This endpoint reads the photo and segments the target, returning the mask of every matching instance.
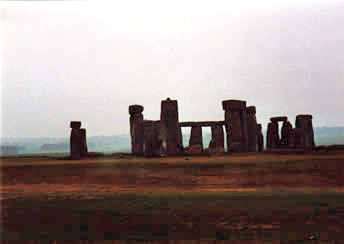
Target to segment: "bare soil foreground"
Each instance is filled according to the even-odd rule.
[[[79,240],[119,240],[119,243],[132,241],[151,243],[171,240],[167,243],[234,243],[312,243],[311,240],[318,240],[314,243],[344,243],[344,153],[321,153],[290,155],[262,154],[238,154],[219,157],[190,157],[158,158],[108,157],[74,161],[55,158],[8,158],[2,159],[1,175],[2,183],[0,188],[2,209],[0,227],[1,240],[39,240],[46,243],[50,240],[55,240],[58,244],[70,239],[74,243]]]

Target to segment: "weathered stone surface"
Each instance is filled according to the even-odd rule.
[[[161,137],[165,148],[164,149],[167,155],[174,155],[182,151],[182,139],[181,130],[179,124],[178,111],[178,107],[177,100],[172,100],[168,99],[161,102],[161,117],[160,115],[161,121]]]
[[[312,115],[308,114],[300,114],[302,115],[297,115],[296,118],[297,121],[299,119],[304,120],[312,120]]]
[[[223,109],[225,110],[225,124],[227,136],[227,145],[228,151],[237,152],[247,152],[248,148],[248,138],[247,119],[247,115],[245,110],[246,108],[246,102],[237,100],[227,100],[222,102]]]
[[[143,110],[143,106],[139,105],[131,105],[130,107],[129,105],[130,121],[130,127],[131,143],[132,151],[133,155],[142,155],[143,153],[144,128],[143,127],[143,116],[142,114]]]
[[[255,106],[251,106],[246,108],[247,118],[248,136],[248,152],[256,152],[257,150],[257,127],[256,114],[256,110]]]
[[[294,129],[292,129],[289,131],[288,140],[288,144],[290,148],[291,148],[295,147],[296,141],[296,135]]]
[[[181,127],[185,127],[200,126],[221,126],[225,125],[225,122],[223,121],[203,121],[199,122],[179,122],[179,126]]]
[[[210,142],[208,147],[208,151],[212,153],[223,153],[224,151],[224,135],[223,126],[221,125],[217,125],[211,127],[212,138]]]
[[[241,144],[241,152],[248,152],[248,140],[249,142],[248,135],[248,119],[246,109],[245,107],[245,110],[241,112],[240,116],[241,122],[242,135]]]
[[[278,117],[271,117],[270,120],[272,123],[276,123],[282,121],[282,122],[287,121],[288,117],[287,119],[287,116],[280,116]]]
[[[305,151],[312,151],[315,145],[314,144],[314,133],[312,123],[312,115],[304,114],[302,115],[297,115],[296,118],[295,127],[297,128],[301,128],[305,131],[304,132],[303,144],[305,148]]]
[[[262,128],[261,124],[257,124],[256,129],[257,127],[257,150],[258,152],[262,152],[264,148],[263,149],[264,140],[262,132]]]
[[[81,156],[87,156],[88,149],[87,147],[86,134],[86,130],[85,128],[81,128],[80,131],[81,136],[80,151]]]
[[[81,128],[81,122],[79,121],[71,121],[70,124],[70,128],[79,129]]]
[[[268,124],[267,133],[267,151],[271,151],[272,148],[277,147],[275,146],[280,144],[280,142],[278,132],[278,124],[276,123],[272,123],[272,122]]]
[[[266,150],[269,152],[271,152],[273,136],[272,135],[273,125],[272,123],[268,123],[267,129],[266,142]]]
[[[160,135],[160,121],[143,120],[144,134],[144,142],[143,146],[144,152],[144,156],[160,156],[160,149],[162,142]]]
[[[282,127],[281,140],[281,144],[289,145],[289,141],[290,133],[291,135],[293,129],[291,123],[288,121],[284,121]]]
[[[304,138],[305,132],[303,128],[294,128],[295,136],[295,146],[299,146],[304,147],[305,143],[304,145]]]
[[[238,100],[224,100],[226,101],[222,101],[223,110],[227,111],[227,110],[231,111],[235,111],[237,110],[241,112],[242,111],[246,108],[246,101]]]
[[[134,104],[136,105],[130,105],[129,108],[129,114],[140,113],[142,113],[144,109],[145,108],[141,105],[140,105]]]
[[[191,131],[191,133],[189,143],[190,146],[195,145],[202,145],[203,147],[202,138],[202,130],[201,126],[192,126]]]
[[[81,130],[76,128],[72,128],[71,132],[70,141],[70,148],[71,158],[74,159],[80,159],[81,155],[81,135]]]

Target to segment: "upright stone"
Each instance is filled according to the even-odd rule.
[[[275,146],[280,144],[279,142],[278,127],[278,123],[274,121],[268,124],[267,133],[267,151],[269,152],[273,151],[271,150],[277,147]]]
[[[271,122],[269,123],[268,124],[267,128],[266,143],[266,150],[267,152],[271,152],[273,142],[272,144],[272,142],[273,138],[272,133],[273,126]]]
[[[143,117],[142,113],[143,111],[143,106],[139,105],[131,105],[130,107],[129,105],[130,123],[130,127],[131,143],[131,147],[133,155],[142,155],[144,151],[143,148],[144,134],[143,121]]]
[[[209,148],[209,152],[221,153],[224,152],[224,135],[223,126],[221,125],[214,125],[216,126],[211,126],[212,140],[210,141]]]
[[[182,151],[182,139],[181,130],[179,124],[178,111],[178,107],[177,100],[170,100],[170,98],[166,98],[168,99],[161,102],[161,113],[160,117],[161,125],[161,131],[160,136],[161,134],[162,143],[164,147],[163,149],[167,155],[174,155]]]
[[[257,127],[256,114],[256,110],[255,106],[250,106],[246,108],[247,118],[248,136],[248,151],[251,152],[256,152],[257,150]]]
[[[237,152],[247,152],[248,146],[247,119],[246,110],[245,112],[246,106],[246,102],[238,100],[228,100],[226,101],[222,101],[222,105],[225,112],[225,124],[227,136],[227,145],[228,151]]]
[[[86,137],[86,130],[85,128],[81,128],[80,130],[81,136],[81,143],[80,152],[81,156],[86,156],[88,151]]]
[[[292,127],[291,123],[290,122],[286,120],[287,121],[284,121],[282,126],[281,141],[282,144],[289,145],[290,143],[290,137],[292,133],[293,128]]]
[[[202,149],[203,148],[202,137],[202,130],[201,126],[196,126],[198,125],[191,127],[191,133],[189,142],[189,146],[191,147],[196,145],[200,145]]]
[[[297,148],[301,148],[305,149],[305,132],[304,128],[296,128],[294,129],[295,135],[295,145]]]
[[[70,126],[72,128],[71,132],[70,141],[70,148],[71,158],[74,159],[80,159],[81,155],[81,143],[82,137],[80,128],[81,126],[81,122],[79,121],[71,121]]]
[[[256,129],[257,127],[257,150],[258,152],[262,152],[263,150],[263,146],[264,142],[263,139],[262,128],[261,124],[257,124]]]
[[[149,156],[147,157],[154,156],[159,156],[160,154],[161,141],[160,134],[160,121],[143,120],[144,134],[144,142],[143,144],[144,156]]]
[[[248,152],[248,140],[249,142],[248,135],[248,116],[246,110],[246,104],[245,102],[245,107],[240,116],[242,128],[242,137],[241,148],[241,152]]]
[[[296,128],[300,128],[304,130],[304,136],[303,140],[305,149],[305,151],[312,151],[315,145],[314,144],[314,133],[312,123],[312,115],[308,115],[304,114],[305,115],[297,115],[295,125]]]

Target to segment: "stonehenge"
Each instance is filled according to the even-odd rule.
[[[257,123],[256,112],[256,106],[246,106],[246,101],[238,100],[226,100],[222,101],[222,108],[224,111],[224,120],[216,121],[201,121],[179,122],[178,107],[178,101],[169,98],[161,101],[161,105],[160,120],[148,120],[144,119],[143,114],[144,106],[136,104],[129,106],[130,124],[131,154],[135,156],[148,156],[146,157],[169,155],[183,155],[187,153],[217,154],[225,153],[225,145],[228,153],[245,152],[264,152],[264,137],[262,133],[262,125]],[[266,136],[266,152],[311,152],[315,149],[314,134],[311,114],[300,114],[296,116],[294,129],[287,116],[271,117],[267,127]],[[87,145],[86,129],[81,127],[81,121],[70,121],[71,132],[70,137],[70,158],[75,159],[80,159],[85,156],[100,155],[96,153],[89,153]],[[204,148],[204,142],[202,136],[202,127],[211,127],[211,139],[207,148]],[[182,137],[182,127],[191,127],[191,132],[189,140],[189,146],[184,149]],[[279,122],[283,123],[279,134]]]
[[[268,124],[267,135],[267,151],[270,152],[311,152],[315,146],[314,141],[314,135],[312,123],[312,115],[297,115],[294,129],[286,116],[280,117],[274,117],[270,118],[270,123]],[[281,138],[279,135],[278,122],[283,122],[281,133]]]
[[[70,125],[71,129],[70,144],[70,154],[72,159],[79,159],[82,157],[87,155],[87,151],[86,134],[86,129],[82,128],[81,127],[81,122],[79,121],[71,121]]]
[[[172,100],[168,98],[161,101],[161,105],[160,120],[146,120],[142,118],[143,106],[137,104],[129,106],[130,122],[130,130],[132,154],[136,156],[141,155],[148,156],[177,155],[187,153],[224,153],[226,144],[228,153],[243,152],[264,152],[264,137],[262,133],[262,125],[257,123],[256,112],[256,106],[246,106],[246,101],[238,100],[226,100],[222,101],[222,107],[224,111],[224,120],[220,121],[201,121],[179,122],[178,109],[178,105],[177,100]],[[314,134],[312,124],[312,115],[303,114],[296,117],[295,129],[294,129],[286,116],[272,117],[267,127],[266,144],[266,152],[293,151],[311,151],[314,147]],[[181,127],[191,127],[191,132],[189,140],[189,147],[183,148]],[[207,149],[205,149],[202,134],[202,127],[211,127],[211,139]],[[281,136],[279,132],[279,122],[282,122]]]

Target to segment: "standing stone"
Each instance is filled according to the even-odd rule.
[[[296,128],[300,128],[304,130],[304,136],[303,141],[305,149],[305,151],[312,151],[315,145],[314,144],[314,133],[312,123],[312,115],[308,115],[304,114],[305,115],[297,115],[296,118],[295,126]]]
[[[276,148],[276,146],[280,144],[279,142],[278,127],[278,123],[274,121],[268,124],[267,133],[267,151],[271,152],[272,149]]]
[[[303,128],[296,128],[294,129],[295,135],[295,146],[299,148],[304,148],[305,146],[304,140],[305,135],[304,131],[305,132]]]
[[[85,128],[81,128],[80,130],[81,136],[81,143],[80,152],[81,156],[87,156],[88,149],[87,148],[86,134],[86,130]]]
[[[294,129],[292,129],[289,131],[288,140],[288,145],[290,148],[294,148],[296,144],[296,135]]]
[[[161,125],[161,136],[163,148],[167,155],[174,155],[182,151],[182,139],[181,130],[179,124],[178,111],[178,107],[177,100],[170,100],[170,98],[166,98],[168,99],[161,102],[161,113],[160,117]]]
[[[291,133],[293,129],[292,130],[292,126],[290,122],[286,120],[285,122],[284,120],[282,127],[281,140],[281,144],[289,145],[290,142],[289,141],[290,137],[289,139]]]
[[[161,139],[160,136],[160,121],[143,120],[144,134],[144,139],[143,144],[144,156],[149,156],[147,157],[154,156],[159,156],[160,154]]]
[[[191,127],[191,133],[189,142],[189,146],[191,147],[195,147],[195,146],[200,148],[203,149],[202,136],[202,127],[197,125]]]
[[[269,152],[271,152],[273,142],[272,144],[273,137],[272,132],[272,127],[273,127],[272,123],[269,123],[267,127],[266,143],[266,150]]]
[[[144,133],[143,122],[143,116],[142,114],[143,110],[143,106],[139,105],[131,105],[130,107],[129,105],[130,123],[130,124],[131,146],[133,155],[142,155],[144,151],[143,148]]]
[[[280,144],[279,129],[278,123],[273,122],[272,125],[272,134],[273,138],[272,143],[272,147],[275,148],[277,144],[278,145]]]
[[[224,152],[224,135],[223,126],[221,125],[217,125],[215,126],[211,126],[212,139],[209,144],[209,152],[222,153]]]
[[[246,106],[246,102],[238,100],[228,100],[226,101],[222,101],[222,105],[225,112],[225,124],[227,136],[227,145],[228,151],[237,152],[247,152],[248,146],[247,119],[246,110],[245,112]]]
[[[246,110],[246,104],[245,102],[245,107],[241,114],[240,119],[241,119],[242,131],[242,139],[241,148],[241,152],[248,152],[248,140],[249,142],[248,135],[248,116]]]
[[[257,150],[258,152],[262,152],[263,150],[264,139],[263,141],[262,127],[261,124],[257,124]]]
[[[80,128],[81,126],[81,122],[79,121],[71,121],[70,126],[72,128],[71,132],[70,141],[70,148],[71,158],[74,159],[80,159],[81,155],[81,139],[82,137]]]
[[[256,152],[257,150],[257,127],[256,114],[256,110],[255,106],[250,106],[246,108],[247,118],[248,136],[248,151],[251,152]]]

